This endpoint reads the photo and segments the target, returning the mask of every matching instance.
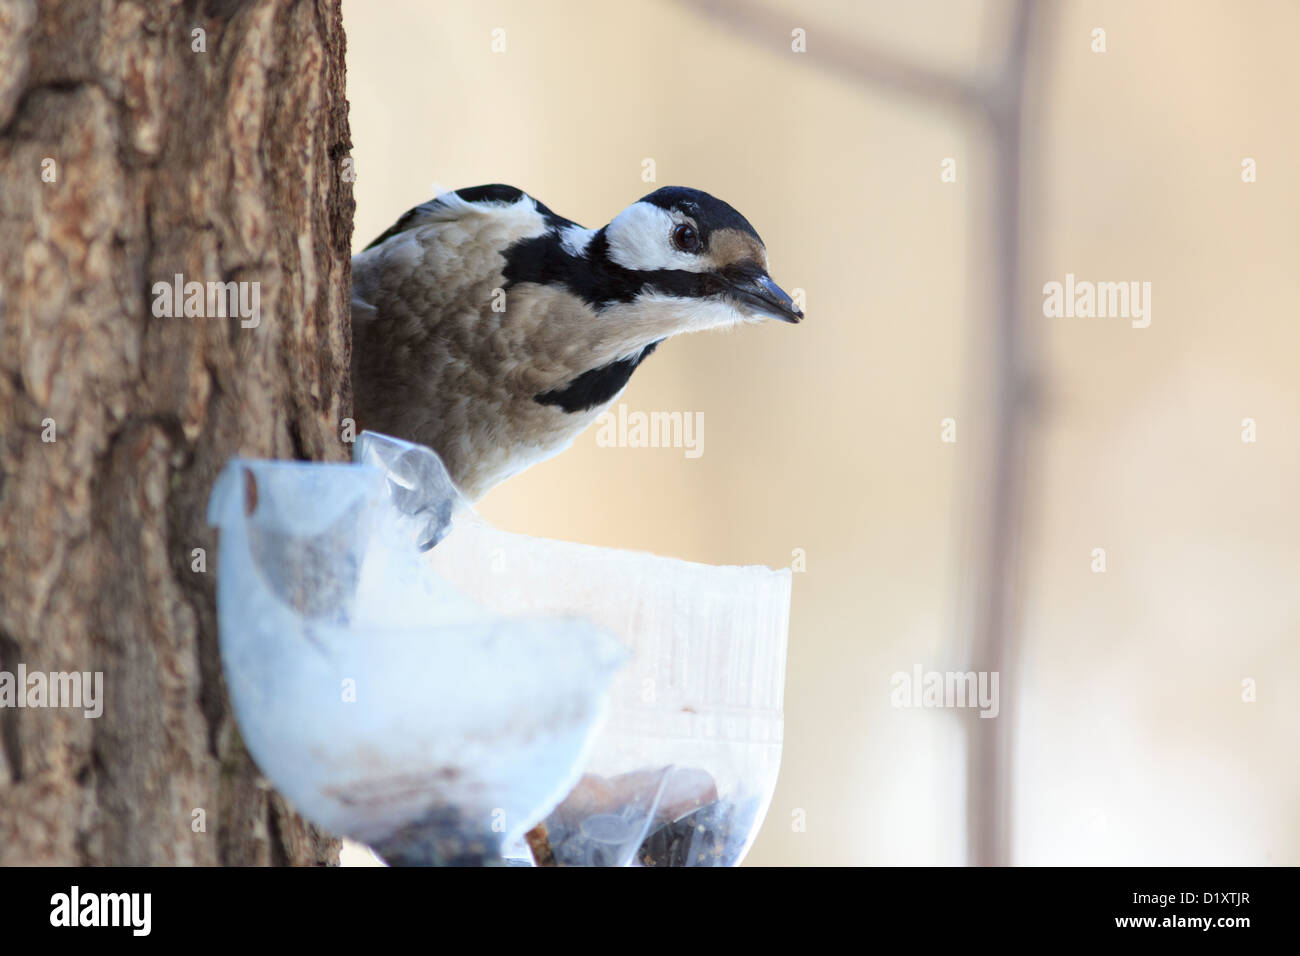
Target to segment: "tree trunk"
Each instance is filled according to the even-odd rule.
[[[353,210],[340,0],[209,0],[188,3],[0,0],[0,663],[0,672],[103,672],[102,717],[71,707],[0,707],[0,864],[303,864],[337,862],[338,843],[302,822],[269,790],[240,744],[221,675],[214,602],[215,536],[204,517],[212,480],[230,455],[342,460],[341,421],[349,415],[349,249]],[[154,287],[183,282],[241,283],[258,317],[166,317],[173,296]]]

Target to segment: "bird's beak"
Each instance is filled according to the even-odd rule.
[[[757,314],[790,323],[798,323],[803,317],[803,313],[796,308],[791,297],[783,290],[765,273],[760,274],[731,283],[731,290],[736,299],[751,311]]]

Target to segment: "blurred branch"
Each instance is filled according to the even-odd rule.
[[[981,559],[977,564],[976,611],[970,657],[976,669],[1000,674],[1000,709],[998,718],[986,721],[973,714],[968,717],[967,786],[967,855],[971,865],[1009,865],[1012,854],[1011,814],[1019,654],[1018,591],[1026,480],[1026,449],[1033,363],[1017,303],[1022,274],[1023,152],[1024,105],[1032,24],[1038,4],[1033,0],[1017,0],[1012,12],[1005,60],[984,108],[993,133],[993,232],[997,281],[992,293],[993,334],[991,379],[994,426],[987,491],[989,497]]]
[[[990,81],[953,75],[910,62],[872,44],[842,39],[839,30],[809,26],[801,11],[797,23],[816,39],[816,55],[807,62],[823,65],[867,85],[950,108],[985,125],[992,141],[993,215],[990,228],[996,278],[989,303],[993,324],[990,341],[993,435],[986,486],[987,506],[976,515],[984,520],[976,573],[976,607],[968,656],[974,669],[1000,674],[1000,710],[998,719],[984,720],[972,713],[967,722],[967,862],[972,865],[1008,865],[1011,861],[1012,768],[1019,649],[1017,602],[1023,518],[1025,509],[1027,426],[1033,402],[1034,361],[1017,304],[1022,272],[1022,162],[1024,107],[1033,22],[1044,6],[1037,0],[1015,0],[1011,7],[1009,33],[1003,61]],[[764,45],[789,37],[795,16],[739,0],[684,0],[690,7],[725,24],[734,33]]]

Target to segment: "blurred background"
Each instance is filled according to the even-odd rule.
[[[1056,2],[1037,12],[1018,71],[1010,2],[758,1],[345,2],[359,250],[407,209],[443,189],[503,181],[527,190],[564,216],[595,227],[659,185],[683,184],[710,191],[745,213],[766,241],[776,281],[805,293],[807,320],[670,340],[637,373],[620,401],[631,411],[703,413],[702,449],[600,447],[593,428],[571,450],[492,491],[479,510],[504,529],[720,564],[795,565],[782,778],[749,864],[961,864],[969,860],[967,767],[973,712],[892,707],[891,674],[971,669],[983,622],[981,590],[1006,594],[1001,716],[1007,789],[1007,858],[1023,864],[1300,864],[1300,719],[1295,704],[1300,678],[1300,111],[1300,4],[1282,1]],[[1043,285],[1078,280],[1151,283],[1149,328],[1125,318],[1045,317]],[[1016,482],[998,486],[1000,351],[1005,345],[997,276],[1004,275],[1028,387],[1017,398]],[[962,97],[1001,75],[1024,85],[1019,168],[1008,162],[1003,129]],[[990,536],[999,486],[1013,509],[1002,551]],[[1019,233],[1008,233],[997,197],[1009,189],[1020,199]],[[880,82],[893,61],[938,84]]]

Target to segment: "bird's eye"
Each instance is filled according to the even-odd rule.
[[[692,225],[682,223],[676,226],[672,235],[673,244],[681,251],[693,254],[699,251],[701,245],[698,233]]]

